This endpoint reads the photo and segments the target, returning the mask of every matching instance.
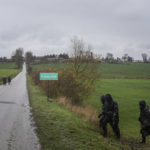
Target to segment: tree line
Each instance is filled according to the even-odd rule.
[[[55,54],[51,54],[43,56],[34,56],[32,52],[33,51],[27,51],[24,57],[24,52],[23,48],[18,48],[13,54],[10,60],[6,57],[0,57],[0,62],[16,62],[17,68],[20,69],[22,67],[23,61],[26,61],[27,64],[29,64],[37,61],[38,59],[39,63],[47,63],[51,61],[52,60],[56,62],[60,59],[65,59],[65,60],[74,58],[72,57],[68,57],[70,56],[66,53]],[[99,60],[100,61],[108,63],[121,63],[130,62],[134,62],[134,58],[130,56],[126,53],[120,58],[118,56],[116,59],[112,53],[107,53],[105,57],[100,57],[98,58]],[[147,53],[142,53],[141,56],[144,63],[150,63],[150,58]],[[93,58],[97,59],[92,52],[89,52],[91,53],[87,55]],[[80,55],[83,55],[81,51],[80,50]],[[83,52],[86,53],[88,52]],[[86,55],[88,54],[83,54]]]
[[[101,57],[101,59],[103,62],[110,63],[117,63],[130,62],[134,62],[134,58],[130,56],[126,53],[120,58],[119,57],[115,58],[114,57],[112,53],[107,53],[105,57]],[[141,54],[143,62],[146,63],[150,63],[150,57],[147,57],[149,56],[145,53],[143,53]]]

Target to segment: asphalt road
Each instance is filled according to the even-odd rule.
[[[27,92],[26,79],[26,69],[24,64],[23,69],[23,71],[13,80],[12,81],[10,85],[3,86],[2,84],[0,87],[0,150],[40,150],[40,145],[38,141],[38,139],[35,133],[35,124],[32,116],[31,109],[29,105],[29,101]]]

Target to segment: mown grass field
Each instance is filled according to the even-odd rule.
[[[99,66],[102,78],[123,78],[138,79],[150,79],[150,63],[130,63],[126,64],[100,64]],[[51,67],[57,69],[61,69],[59,68],[64,67],[67,65],[64,63],[59,63],[53,64],[55,63],[48,63],[50,64],[45,64],[33,65],[33,71],[35,71],[41,69],[45,69]]]
[[[21,70],[15,69],[16,67],[15,63],[0,63],[0,84],[2,84],[2,78],[5,77],[11,76],[11,78],[15,77]]]
[[[101,64],[100,67],[101,72],[102,76],[102,78],[131,78],[129,79],[133,78],[135,79],[136,78],[145,78],[150,79],[150,64],[146,63],[129,63],[127,64]]]
[[[47,98],[44,92],[38,87],[34,85],[29,76],[28,77],[28,88],[30,100],[35,120],[38,128],[37,127],[37,132],[39,136],[40,142],[42,146],[42,150],[130,150],[129,146],[118,141],[114,139],[108,138],[103,138],[103,136],[99,134],[99,131],[95,129],[95,127],[89,123],[89,122],[79,118],[75,113],[71,112],[57,102],[55,101],[51,102],[47,102]]]
[[[0,69],[15,69],[16,68],[16,64],[14,63],[0,63]]]
[[[119,106],[119,110],[120,120],[119,124],[121,132],[122,140],[127,139],[128,143],[130,141],[135,141],[135,144],[139,142],[141,138],[140,129],[140,124],[138,120],[139,116],[139,107],[138,102],[141,100],[146,100],[150,107],[150,64],[136,63],[132,63],[134,64],[102,64],[100,65],[101,77],[97,82],[95,86],[95,89],[88,99],[84,101],[85,106],[86,105],[90,105],[92,106],[100,112],[101,110],[101,104],[99,99],[100,97],[101,96],[105,94],[110,93],[114,99],[118,102]],[[33,70],[35,71],[42,68],[52,67],[58,69],[60,69],[60,67],[66,64],[46,64],[42,65],[35,65],[33,66]],[[149,143],[150,142],[150,138],[147,138],[147,143]],[[113,137],[111,132],[109,136]]]

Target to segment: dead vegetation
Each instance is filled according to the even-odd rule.
[[[85,106],[74,105],[68,100],[64,97],[65,98],[61,98],[57,99],[57,101],[71,111],[76,112],[79,116],[84,118],[89,121],[93,124],[98,126],[99,119],[98,118],[98,113],[96,109],[92,108],[92,107],[87,105]]]

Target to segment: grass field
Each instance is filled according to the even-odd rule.
[[[16,67],[15,63],[0,63],[0,84],[2,84],[2,78],[5,77],[11,76],[11,78],[15,77],[21,70],[15,69]]]
[[[34,117],[38,128],[37,127],[37,132],[39,136],[40,142],[42,146],[42,150],[130,150],[129,146],[126,145],[114,139],[107,138],[103,138],[101,134],[100,136],[98,129],[97,131],[94,126],[92,126],[89,122],[79,118],[75,113],[71,112],[65,108],[55,101],[51,102],[47,102],[47,98],[44,92],[41,91],[38,87],[34,85],[30,78],[28,76],[28,88],[31,106],[32,106],[33,110]]]
[[[116,101],[118,102],[119,106],[120,123],[119,123],[122,135],[126,137],[139,139],[141,137],[140,132],[140,125],[138,120],[139,116],[139,108],[138,104],[139,100],[146,100],[149,105],[150,103],[150,80],[140,79],[102,79],[102,80],[97,81],[95,90],[85,103],[86,104],[91,105],[95,108],[100,111],[101,110],[100,97],[100,96],[105,94],[107,93],[111,93],[111,94]]]
[[[150,79],[150,62],[149,64],[147,63],[131,63],[127,64],[101,64],[100,67],[101,73],[103,78],[146,78]]]
[[[101,74],[101,77],[104,78],[127,78],[131,79],[134,78],[134,79],[138,78],[142,78],[143,80],[143,78],[150,79],[150,63],[131,63],[127,64],[100,64],[99,66]],[[45,69],[51,67],[56,69],[60,69],[61,67],[65,67],[66,64],[65,63],[59,64],[61,63],[55,64],[51,63],[49,64],[45,64],[33,65],[33,71],[35,71],[39,69]]]
[[[0,69],[15,69],[16,68],[16,64],[14,63],[0,63]]]
[[[130,64],[101,64],[100,67],[101,75],[101,79],[97,81],[96,86],[95,84],[95,89],[88,99],[84,101],[85,106],[86,105],[90,105],[94,108],[100,112],[101,110],[101,104],[99,99],[100,97],[101,96],[105,94],[110,93],[114,99],[118,102],[119,106],[119,112],[120,120],[119,124],[121,132],[122,139],[128,139],[128,143],[130,141],[136,141],[137,144],[141,138],[140,129],[140,124],[138,120],[139,116],[139,107],[138,102],[141,100],[146,100],[150,107],[150,70],[150,64],[136,63],[134,63]],[[40,64],[42,65],[37,65],[33,66],[33,70],[35,71],[41,68],[53,67],[57,69],[60,69],[61,65],[59,64],[43,64],[45,65]],[[149,143],[150,142],[150,138],[147,138],[147,143]],[[113,137],[111,132],[109,136]]]

